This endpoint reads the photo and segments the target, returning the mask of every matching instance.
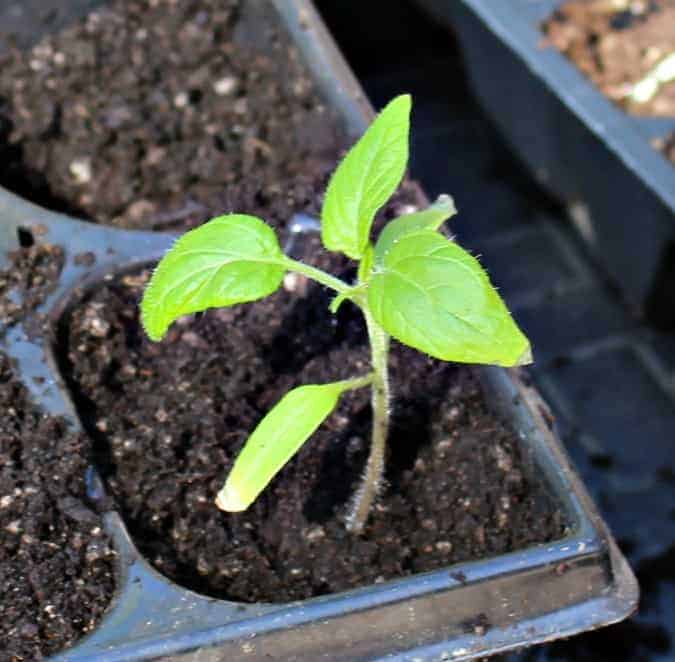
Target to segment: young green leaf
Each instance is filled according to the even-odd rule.
[[[351,149],[335,171],[328,185],[322,210],[322,241],[327,249],[342,252],[355,260],[362,257],[368,243],[371,226],[376,213],[397,188],[404,174],[408,159],[409,119],[412,98],[408,95],[401,95],[392,100],[382,111],[359,140]]]
[[[375,272],[370,282],[368,301],[374,318],[388,333],[400,341],[437,358],[449,361],[512,366],[532,362],[529,342],[514,322],[509,312],[477,260],[455,243],[431,230],[420,230],[402,237],[386,254],[379,271]]]
[[[368,281],[370,277],[374,263],[374,247],[371,242],[368,242],[362,258],[359,264],[357,274],[357,279],[359,283],[364,283]]]
[[[257,497],[277,473],[291,458],[335,408],[341,394],[346,390],[366,385],[370,380],[369,376],[361,379],[318,385],[306,385],[291,390],[271,409],[258,425],[247,441],[215,502],[221,510],[233,512],[245,510]]]
[[[160,340],[172,322],[182,315],[259,299],[273,292],[279,287],[286,269],[285,260],[274,231],[261,220],[252,216],[233,214],[215,218],[203,225],[184,234],[161,260],[146,289],[141,304],[142,323],[151,340]]]
[[[457,213],[453,200],[450,196],[443,194],[431,205],[427,209],[398,217],[390,221],[381,232],[375,245],[375,263],[381,264],[385,256],[396,242],[397,243],[404,236],[424,229],[437,230],[442,223]]]

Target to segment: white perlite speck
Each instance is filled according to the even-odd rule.
[[[89,182],[92,177],[92,173],[91,162],[89,158],[83,157],[74,160],[70,163],[69,168],[70,173],[77,183],[84,184]]]

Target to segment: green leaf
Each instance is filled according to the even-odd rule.
[[[259,299],[272,293],[279,287],[286,269],[285,260],[274,231],[261,220],[252,216],[233,214],[215,218],[203,225],[184,234],[161,260],[146,289],[141,304],[141,319],[147,334],[153,340],[160,340],[172,322],[182,315]]]
[[[531,362],[530,344],[513,320],[505,305],[476,259],[455,243],[431,230],[420,230],[405,236],[386,253],[380,270],[375,271],[369,286],[368,301],[374,319],[392,336],[404,343],[437,358],[449,361],[513,366]]]
[[[335,408],[342,392],[350,387],[347,381],[321,385],[306,385],[291,390],[271,409],[258,425],[247,441],[216,500],[218,507],[225,511],[238,512],[246,509],[269,483],[279,470],[284,466]]]
[[[371,227],[375,214],[397,188],[404,174],[408,158],[409,117],[411,105],[411,95],[401,95],[392,100],[382,111],[359,140],[351,149],[335,171],[328,185],[322,210],[322,241],[327,249],[342,252],[354,259],[360,259],[367,247]]]
[[[386,225],[380,234],[375,246],[375,263],[380,264],[393,245],[406,235],[424,229],[437,230],[444,221],[455,215],[457,211],[453,200],[450,196],[443,194],[431,205],[427,209],[395,218]]]
[[[346,301],[348,297],[346,294],[342,293],[336,296],[331,302],[329,306],[329,310],[332,314],[336,314],[344,301]]]
[[[359,283],[363,283],[367,282],[371,274],[374,262],[374,248],[371,242],[368,242],[362,258],[358,266],[357,279]]]

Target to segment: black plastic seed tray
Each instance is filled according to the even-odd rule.
[[[459,39],[473,89],[488,114],[543,186],[571,205],[572,217],[591,250],[626,292],[635,305],[643,306],[648,297],[661,291],[656,280],[663,271],[675,238],[675,168],[650,142],[675,131],[675,118],[633,118],[611,103],[566,57],[552,47],[546,47],[541,25],[564,0],[416,0],[431,14],[454,29]]]
[[[490,401],[519,433],[529,470],[540,474],[569,522],[569,534],[562,540],[494,558],[468,563],[343,593],[287,604],[239,604],[199,595],[174,584],[151,568],[135,547],[118,512],[108,512],[104,517],[118,554],[118,588],[112,604],[98,628],[75,647],[56,656],[55,660],[107,662],[158,659],[193,661],[242,660],[329,661],[386,660],[466,660],[577,633],[624,619],[635,609],[638,593],[635,579],[577,477],[552,429],[545,404],[515,371],[491,368],[479,371]],[[66,262],[57,288],[42,308],[55,326],[68,309],[107,275],[158,259],[174,238],[160,233],[124,231],[83,222],[38,207],[0,189],[0,264],[6,260],[6,252],[19,246],[19,230],[31,232],[36,241],[64,245]],[[362,132],[373,113],[310,2],[303,0],[246,0],[258,30],[268,20],[279,22],[295,43],[325,97],[343,122],[347,135],[354,138]],[[29,339],[21,326],[8,332],[2,348],[17,359],[21,375],[36,401],[48,412],[65,416],[78,428],[78,417],[58,369],[52,345]],[[100,499],[105,489],[92,469],[89,479],[91,497]],[[296,239],[313,228],[308,219],[297,217],[292,230]],[[97,257],[93,266],[76,265],[74,257],[87,250]],[[468,627],[478,616],[489,628]]]

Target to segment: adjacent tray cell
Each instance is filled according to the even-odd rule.
[[[572,218],[597,260],[602,263],[636,306],[643,308],[648,297],[659,288],[659,274],[667,260],[669,247],[675,237],[675,169],[652,144],[664,140],[675,128],[675,117],[646,118],[629,115],[604,96],[584,74],[557,49],[549,45],[541,27],[562,4],[563,0],[510,0],[504,3],[487,0],[417,0],[424,8],[455,31],[459,37],[469,77],[477,97],[510,144],[545,188],[570,206]]]

